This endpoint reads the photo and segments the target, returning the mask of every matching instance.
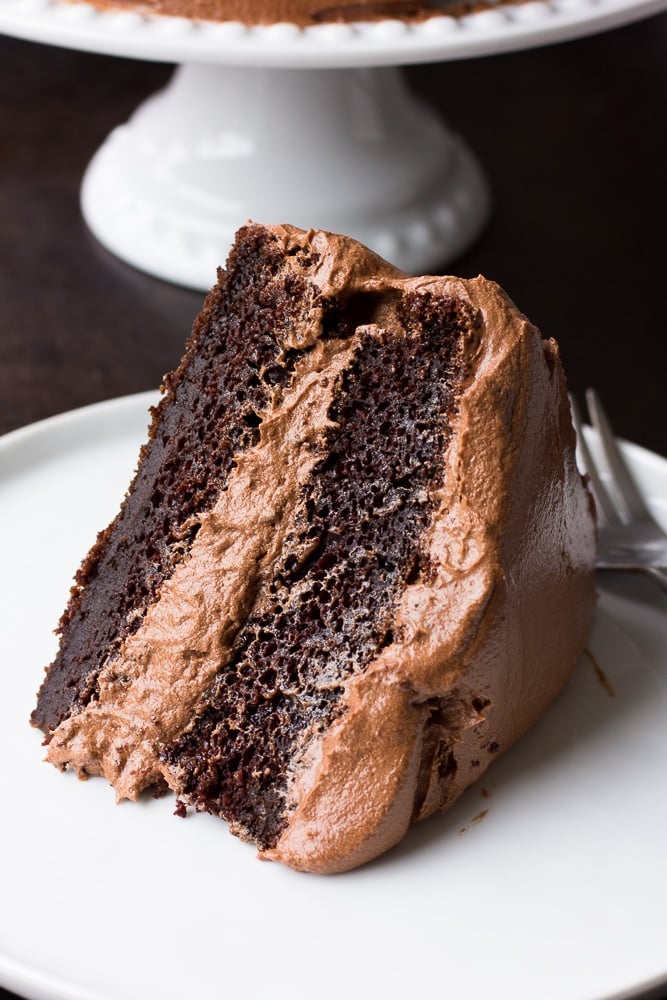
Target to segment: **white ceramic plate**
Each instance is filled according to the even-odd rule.
[[[292,23],[248,28],[235,22],[215,23],[161,16],[145,16],[129,11],[102,11],[87,2],[69,3],[65,0],[0,0],[0,31],[25,38],[109,54],[172,62],[201,62],[243,66],[328,67],[389,65],[453,59],[519,49],[570,39],[625,24],[665,9],[665,0],[530,0],[524,3],[510,4],[458,18],[443,16],[416,23],[394,20],[349,24],[330,24],[301,29]]]
[[[307,1000],[425,997],[462,1000],[618,1000],[667,979],[667,609],[663,596],[648,583],[617,579],[602,592],[590,646],[571,684],[535,729],[445,815],[415,827],[402,845],[371,865],[341,877],[308,876],[256,859],[253,849],[229,835],[223,823],[208,816],[174,817],[172,797],[116,806],[111,789],[99,778],[83,784],[43,763],[40,735],[27,724],[42,671],[56,649],[52,629],[66,601],[71,577],[97,530],[113,515],[126,486],[146,424],[147,394],[86,408],[0,438],[0,508],[4,536],[0,588],[0,796],[2,807],[0,982],[36,1000],[176,1000],[232,997]],[[647,452],[629,446],[631,463],[660,516],[667,522],[667,462]]]

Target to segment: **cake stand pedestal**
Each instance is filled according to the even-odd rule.
[[[481,170],[463,142],[449,131],[437,116],[410,93],[397,68],[307,69],[246,68],[188,64],[179,66],[167,88],[143,104],[128,123],[114,130],[89,165],[82,188],[82,211],[89,226],[100,242],[129,263],[160,277],[201,289],[210,285],[239,225],[251,218],[264,223],[289,223],[351,234],[408,272],[425,272],[456,256],[478,233],[487,216],[489,200]]]
[[[125,261],[151,274],[191,287],[208,289],[237,229],[249,219],[329,229],[353,235],[408,272],[440,270],[477,236],[489,212],[489,193],[482,171],[461,139],[407,89],[397,67],[405,64],[479,56],[560,41],[636,20],[665,8],[667,0],[529,0],[456,18],[444,15],[413,24],[395,20],[352,24],[324,24],[303,29],[287,24],[253,27],[98,9],[89,3],[58,0],[0,0],[0,31],[26,38],[115,55],[178,63],[169,86],[145,102],[126,124],[113,131],[90,163],[82,185],[82,208],[87,223],[100,242]]]

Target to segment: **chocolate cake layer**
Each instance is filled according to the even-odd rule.
[[[336,717],[345,682],[392,642],[391,626],[397,593],[428,570],[420,557],[419,540],[429,522],[433,504],[429,491],[437,488],[442,479],[451,412],[456,408],[456,391],[462,380],[461,338],[475,325],[475,314],[464,303],[427,294],[409,294],[396,306],[402,333],[389,337],[371,327],[363,334],[353,360],[341,375],[328,414],[331,425],[321,446],[322,454],[302,491],[294,523],[273,579],[236,640],[233,656],[216,679],[208,705],[174,747],[163,750],[163,758],[177,775],[182,797],[199,808],[219,814],[264,848],[273,847],[283,826],[288,771],[306,735],[328,728]]]
[[[187,554],[199,528],[201,515],[210,509],[225,486],[236,456],[257,442],[261,417],[271,395],[289,382],[300,349],[285,349],[284,340],[313,308],[313,289],[293,265],[284,272],[282,255],[276,239],[260,229],[248,229],[230,257],[228,267],[198,318],[179,369],[165,378],[165,395],[153,415],[149,441],[140,452],[138,472],[116,519],[103,533],[77,573],[71,599],[58,627],[62,638],[56,660],[48,672],[31,721],[49,735],[63,719],[96,697],[98,672],[105,663],[115,661],[124,640],[138,629],[149,606],[156,601],[163,583]],[[298,266],[306,275],[315,260],[308,248],[299,255]],[[319,315],[326,306],[320,302],[315,308]],[[249,289],[259,289],[259,294],[249,295]]]

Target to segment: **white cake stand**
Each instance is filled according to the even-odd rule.
[[[84,218],[100,242],[123,260],[151,274],[194,288],[208,289],[237,229],[248,219],[326,229],[352,234],[408,272],[426,272],[451,260],[478,234],[488,214],[489,196],[483,173],[462,140],[408,90],[397,67],[403,64],[471,57],[559,41],[637,20],[665,8],[667,0],[536,0],[456,18],[441,15],[415,25],[396,20],[362,24],[332,24],[303,29],[287,24],[251,28],[235,23],[197,23],[186,19],[102,11],[86,3],[57,0],[1,0],[0,31],[25,38],[108,54],[178,63],[170,84],[139,107],[129,122],[115,129],[94,157],[84,176],[81,199]]]

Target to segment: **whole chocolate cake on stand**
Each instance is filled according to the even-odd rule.
[[[352,235],[410,274],[440,270],[478,235],[489,213],[488,187],[481,169],[463,141],[409,91],[398,68],[404,64],[465,58],[558,41],[646,16],[662,7],[664,0],[552,0],[501,5],[461,16],[441,11],[410,20],[372,8],[373,20],[355,21],[363,7],[342,8],[323,23],[244,24],[238,21],[203,21],[146,12],[152,5],[123,0],[124,7],[101,7],[73,0],[4,0],[0,8],[0,31],[41,41],[106,53],[179,64],[168,87],[145,102],[125,125],[114,130],[93,159],[83,180],[82,207],[87,223],[100,242],[128,263],[165,279],[206,290],[218,265],[225,259],[237,228],[250,219],[320,228]],[[495,95],[489,94],[490,115]]]

